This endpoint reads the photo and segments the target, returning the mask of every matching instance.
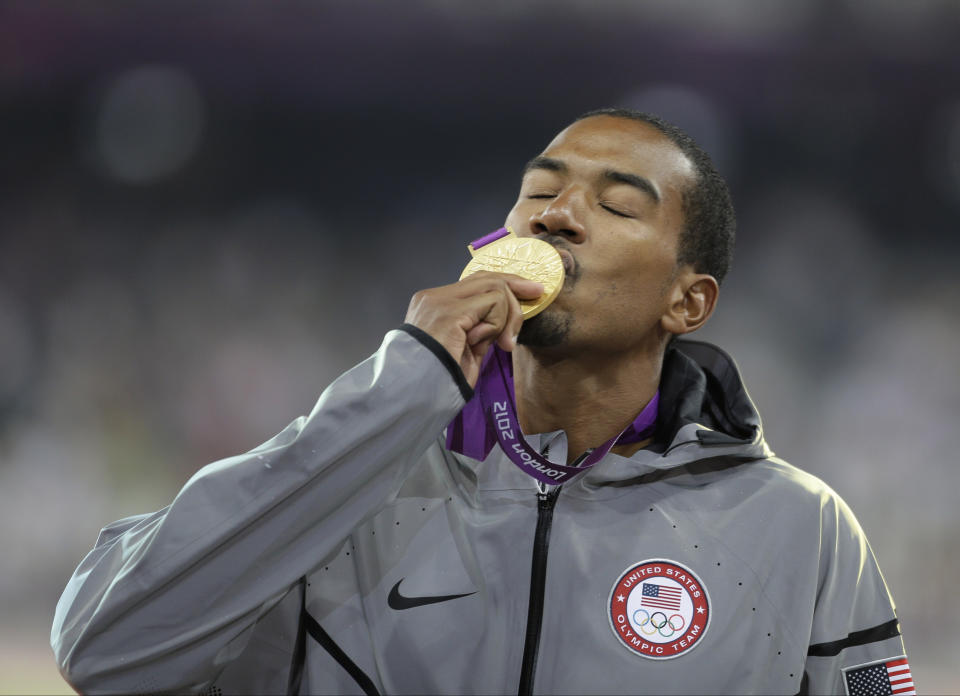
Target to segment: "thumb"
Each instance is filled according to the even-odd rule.
[[[507,279],[508,286],[518,299],[525,299],[529,300],[539,298],[544,292],[544,286],[542,283],[517,276],[513,276]]]

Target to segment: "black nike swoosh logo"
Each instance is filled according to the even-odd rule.
[[[469,593],[437,596],[407,597],[402,596],[399,591],[399,587],[405,578],[401,578],[393,587],[390,592],[387,599],[388,606],[395,610],[403,610],[425,605],[447,601],[476,594],[474,592]]]

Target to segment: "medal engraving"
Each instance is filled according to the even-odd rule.
[[[556,249],[544,241],[533,238],[518,238],[511,233],[474,251],[471,245],[470,250],[474,255],[461,274],[460,280],[479,271],[488,271],[513,274],[544,284],[544,292],[540,297],[533,300],[520,300],[523,318],[528,319],[541,312],[556,298],[562,288],[565,277],[565,272],[562,260]]]

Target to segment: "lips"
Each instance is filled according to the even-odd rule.
[[[576,268],[576,263],[571,253],[565,249],[557,248],[557,250],[561,258],[565,272],[569,276],[573,276]]]

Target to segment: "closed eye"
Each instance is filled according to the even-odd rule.
[[[601,204],[601,207],[608,212],[620,217],[629,218],[633,218],[634,216],[630,214],[617,209],[606,204]]]
[[[547,199],[554,198],[556,194],[548,193],[539,193],[535,194],[531,194],[526,197],[529,199]]]

